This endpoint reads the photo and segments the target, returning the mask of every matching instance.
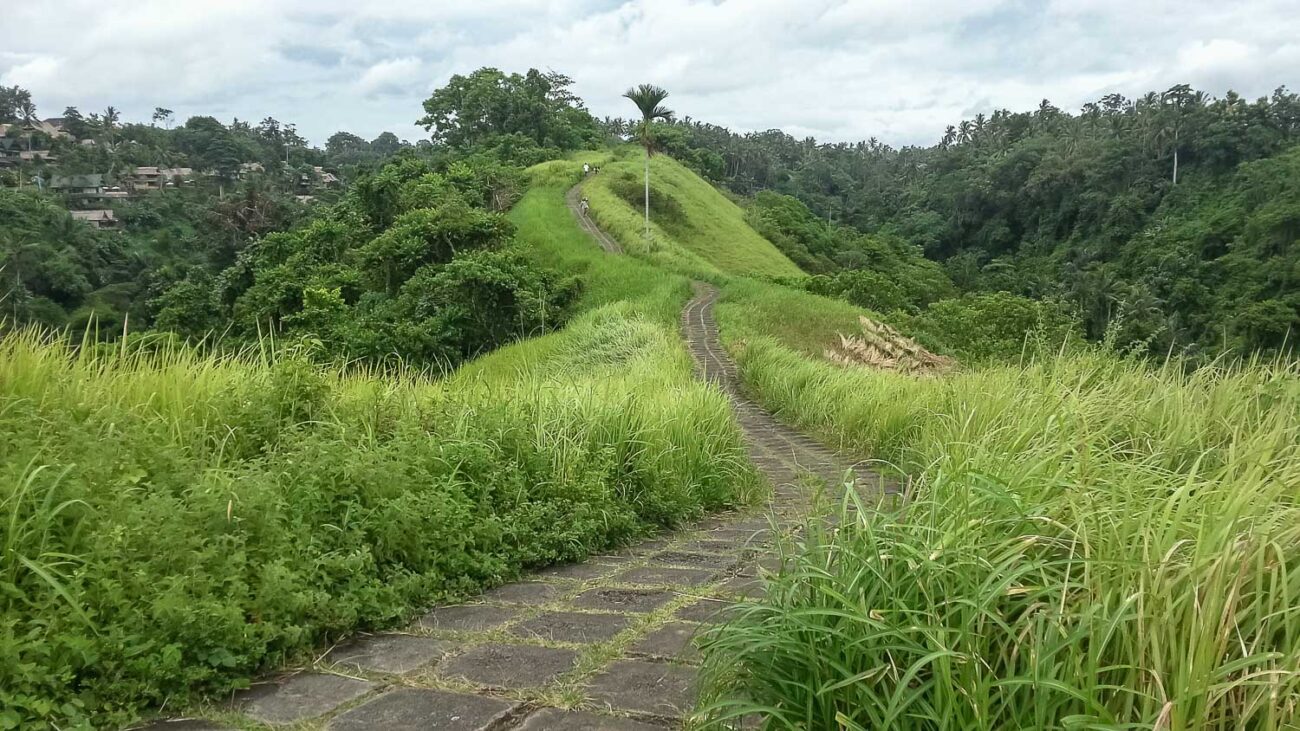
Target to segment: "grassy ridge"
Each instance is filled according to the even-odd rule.
[[[424,605],[507,580],[524,568],[580,558],[710,510],[752,498],[756,485],[725,399],[694,381],[676,330],[676,314],[688,292],[685,280],[635,261],[600,262],[562,205],[563,188],[540,180],[515,212],[536,255],[563,259],[587,275],[581,314],[562,332],[504,349],[444,380],[323,368],[291,355],[216,358],[182,348],[75,351],[30,332],[0,341],[0,508],[0,727],[109,726],[131,719],[141,706],[178,705],[200,693],[222,693],[263,669],[301,656],[343,632],[394,624]]]
[[[618,159],[602,164],[600,173],[584,182],[582,192],[591,202],[591,215],[600,227],[620,241],[626,250],[666,268],[701,275],[735,275],[803,277],[802,271],[772,244],[755,232],[745,221],[742,209],[692,172],[666,155],[658,155],[651,159],[651,234],[647,241],[644,231],[644,201],[643,160],[634,148],[620,148]]]
[[[714,635],[706,651],[713,720],[764,712],[772,728],[916,729],[1033,728],[1284,729],[1300,723],[1300,576],[1291,565],[1300,548],[1300,370],[1295,365],[1255,363],[1190,370],[1126,360],[1101,350],[1072,350],[1024,362],[991,362],[939,378],[921,378],[831,366],[820,355],[835,333],[856,331],[856,307],[634,247],[639,231],[631,220],[611,228],[630,251],[724,285],[718,320],[748,390],[786,420],[850,452],[886,461],[913,476],[907,510],[866,513],[784,547],[793,559],[764,600]],[[670,223],[660,234],[681,244],[688,235]],[[738,234],[729,241],[742,252],[748,240]]]
[[[914,477],[907,511],[875,513],[785,547],[795,559],[768,597],[714,637],[707,654],[714,718],[765,711],[773,728],[1107,728],[1290,728],[1296,724],[1300,679],[1300,579],[1288,559],[1300,553],[1300,511],[1293,488],[1300,480],[1300,381],[1295,367],[1255,364],[1190,372],[1122,360],[1102,351],[1071,352],[1026,363],[990,364],[931,380],[841,368],[824,363],[820,353],[838,332],[856,331],[858,310],[843,303],[707,267],[688,257],[636,249],[639,228],[631,217],[613,231],[633,254],[724,285],[718,315],[725,343],[737,357],[747,388],[783,418],[847,450],[893,463]],[[615,301],[630,280],[663,281],[666,323],[686,296],[680,282],[640,263],[601,255],[585,264],[611,285],[591,294],[599,302]],[[661,234],[682,251],[687,234],[670,227]],[[549,210],[558,216],[558,185]]]
[[[1289,564],[1300,551],[1300,375],[1295,366],[1258,364],[1183,372],[1086,352],[1020,365],[990,366],[935,380],[843,369],[815,362],[766,339],[738,351],[743,376],[751,388],[787,419],[855,451],[902,465],[917,478],[906,511],[877,513],[791,548],[800,555],[768,600],[714,639],[712,659],[716,687],[772,712],[775,728],[1052,728],[1283,729],[1300,722],[1300,574]]]

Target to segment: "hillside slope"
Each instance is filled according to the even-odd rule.
[[[771,243],[756,232],[746,223],[743,210],[711,185],[666,155],[656,155],[651,162],[651,231],[648,241],[644,234],[644,203],[643,160],[633,148],[623,148],[610,162],[600,165],[600,171],[583,182],[581,190],[591,203],[591,215],[598,225],[617,239],[631,253],[642,255],[668,268],[699,274],[789,277],[803,276],[803,272]]]

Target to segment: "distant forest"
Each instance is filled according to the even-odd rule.
[[[1112,93],[1072,114],[1045,101],[1028,112],[997,111],[952,125],[934,146],[895,148],[873,139],[858,143],[822,144],[775,130],[744,134],[686,118],[660,131],[662,148],[713,181],[743,196],[756,196],[755,223],[804,269],[820,276],[810,286],[845,294],[864,306],[920,312],[949,286],[969,297],[1001,291],[1060,304],[1076,313],[1088,337],[1161,354],[1292,349],[1300,324],[1300,98],[1283,88],[1254,102],[1230,92],[1220,99],[1182,85],[1134,100]],[[614,133],[625,131],[627,122],[608,119],[603,124]],[[939,273],[917,263],[918,254],[943,266]]]
[[[1300,313],[1300,101],[1284,88],[1253,102],[1230,92],[1220,99],[1183,85],[1133,100],[1112,93],[1072,114],[1045,101],[1031,112],[1000,110],[952,125],[934,146],[894,148],[875,140],[827,145],[774,130],[743,134],[689,118],[654,125],[653,144],[743,200],[751,224],[812,276],[789,284],[851,301],[940,346],[954,344],[942,331],[956,322],[1006,323],[1008,332],[1044,322],[1073,322],[1082,336],[1134,352],[1212,357],[1220,352],[1293,352]],[[0,170],[0,298],[10,319],[81,329],[95,321],[107,332],[120,331],[126,319],[151,327],[186,286],[191,294],[244,258],[251,241],[310,222],[313,207],[356,199],[391,160],[424,160],[426,170],[456,178],[452,163],[465,162],[478,176],[492,170],[496,210],[513,199],[523,167],[577,150],[617,144],[629,138],[634,122],[590,115],[563,74],[483,69],[452,79],[423,103],[430,139],[410,144],[387,132],[371,141],[340,131],[321,148],[309,147],[290,125],[268,118],[256,124],[197,116],[174,126],[171,111],[159,108],[149,123],[122,123],[115,109],[84,115],[72,107],[54,120],[70,139],[44,134],[29,94],[16,87],[0,88],[1,145],[15,164]],[[73,224],[64,211],[87,203],[38,190],[52,176],[91,173],[125,181],[141,165],[191,167],[201,174],[194,185],[112,202],[119,227],[111,233]],[[216,325],[231,312],[214,312],[180,331]]]

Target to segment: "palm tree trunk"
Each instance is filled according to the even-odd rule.
[[[644,165],[645,204],[645,236],[648,241],[650,235],[649,190],[649,161],[650,153],[647,147]]]

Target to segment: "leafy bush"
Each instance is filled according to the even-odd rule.
[[[382,361],[393,357],[415,364],[455,364],[472,355],[563,325],[577,283],[533,264],[513,247],[514,227],[500,210],[514,201],[523,172],[479,157],[474,164],[454,161],[437,170],[429,162],[403,156],[373,174],[362,176],[339,205],[323,210],[302,227],[265,236],[246,247],[235,264],[215,278],[199,268],[155,299],[158,327],[195,339],[214,336],[248,341],[268,331],[281,338],[312,338],[325,358]]]
[[[510,579],[524,568],[575,559],[732,502],[752,479],[724,398],[691,381],[680,355],[655,338],[635,344],[637,367],[585,381],[586,366],[572,369],[568,383],[467,377],[453,385],[327,369],[299,356],[217,358],[157,341],[146,347],[72,349],[24,331],[0,342],[0,536],[0,727],[112,726],[129,720],[143,706],[178,705],[201,694],[224,694],[260,671],[293,659],[344,632],[393,625],[421,607]],[[311,291],[312,306],[329,312],[334,293]],[[587,328],[622,327],[617,317],[596,319]]]
[[[1004,292],[985,294],[970,294],[954,299],[945,299],[932,303],[918,315],[895,313],[890,321],[926,344],[964,360],[1015,360],[1026,352],[1053,352],[1065,345],[1082,343],[1079,322],[1067,307],[1057,302],[1034,300]]]

